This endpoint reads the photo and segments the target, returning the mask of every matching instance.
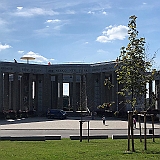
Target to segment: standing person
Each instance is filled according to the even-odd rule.
[[[136,120],[134,116],[133,121],[134,128],[136,128]]]
[[[105,124],[105,118],[104,114],[102,118],[103,124],[104,126]]]

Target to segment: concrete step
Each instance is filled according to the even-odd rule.
[[[112,135],[112,139],[128,139],[128,135]],[[134,135],[134,139],[140,139],[140,135]],[[153,138],[153,136],[151,135],[146,135],[147,140],[148,139]],[[160,135],[154,135],[154,138],[160,138]],[[144,135],[141,135],[141,138],[144,139]]]
[[[108,135],[92,135],[94,136],[89,136],[89,139],[108,139]],[[78,135],[70,135],[70,139],[73,140],[80,140],[80,136]],[[88,139],[88,136],[82,136],[82,139]]]
[[[38,141],[53,140],[61,140],[61,135],[48,135],[46,136],[19,136],[21,137],[12,136],[14,137],[10,136],[4,136],[0,137],[1,142],[3,140],[18,141]]]

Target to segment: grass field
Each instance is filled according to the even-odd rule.
[[[63,140],[51,141],[0,141],[0,160],[111,160],[109,159],[118,160],[124,160],[128,159],[129,160],[133,159],[137,160],[137,159],[141,160],[145,159],[154,160],[160,160],[160,139],[155,139],[155,143],[150,139],[147,140],[147,149],[148,150],[144,151],[144,142],[139,142],[139,140],[135,140],[135,152],[127,152],[127,140],[114,140],[110,139],[102,140],[90,140],[89,144],[87,140],[83,140],[82,142],[77,141],[73,141],[69,139],[61,139]]]

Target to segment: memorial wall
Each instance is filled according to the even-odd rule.
[[[63,83],[69,83],[69,108],[70,106],[74,112],[81,109],[85,110],[87,108],[92,111],[96,110],[97,106],[101,105],[104,103],[112,103],[110,110],[115,111],[120,110],[127,111],[123,104],[118,103],[124,100],[116,94],[120,88],[118,84],[116,79],[115,68],[115,62],[110,62],[90,64],[62,64],[48,65],[30,64],[18,63],[4,62],[0,62],[0,112],[11,109],[16,111],[21,110],[35,110],[40,113],[44,113],[50,108],[56,108],[63,109]],[[155,87],[157,98],[159,98],[159,94],[160,78],[158,73],[155,77]],[[104,81],[107,77],[115,87],[109,88],[104,85]],[[157,108],[159,108],[159,101],[157,101]]]

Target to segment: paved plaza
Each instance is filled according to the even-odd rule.
[[[45,129],[43,130],[50,129],[57,129],[70,130],[79,129],[79,121],[82,119],[79,117],[69,117],[69,118],[65,120],[49,119],[45,118],[47,117],[36,117],[32,118],[28,118],[12,120],[11,119],[7,120],[1,120],[0,123],[0,128],[1,130],[5,130],[10,129],[10,130],[19,129],[21,130],[26,129],[36,130],[37,129]],[[83,120],[87,122],[84,122],[83,125],[83,129],[87,129],[88,125],[87,120],[88,122],[89,120],[89,125],[90,129],[95,130],[101,129],[102,130],[117,130],[126,129],[128,128],[128,124],[127,120],[123,120],[112,118],[110,118],[106,119],[106,125],[103,125],[101,118],[96,118],[95,120],[91,120],[91,118],[89,117],[83,117],[82,121]],[[160,123],[155,123],[154,127],[156,128],[154,129],[160,129]],[[147,129],[152,128],[152,124],[153,123],[149,122],[147,124]],[[142,122],[141,127],[142,125],[142,129],[144,128],[144,124]],[[138,121],[137,123],[137,129],[139,126]]]

